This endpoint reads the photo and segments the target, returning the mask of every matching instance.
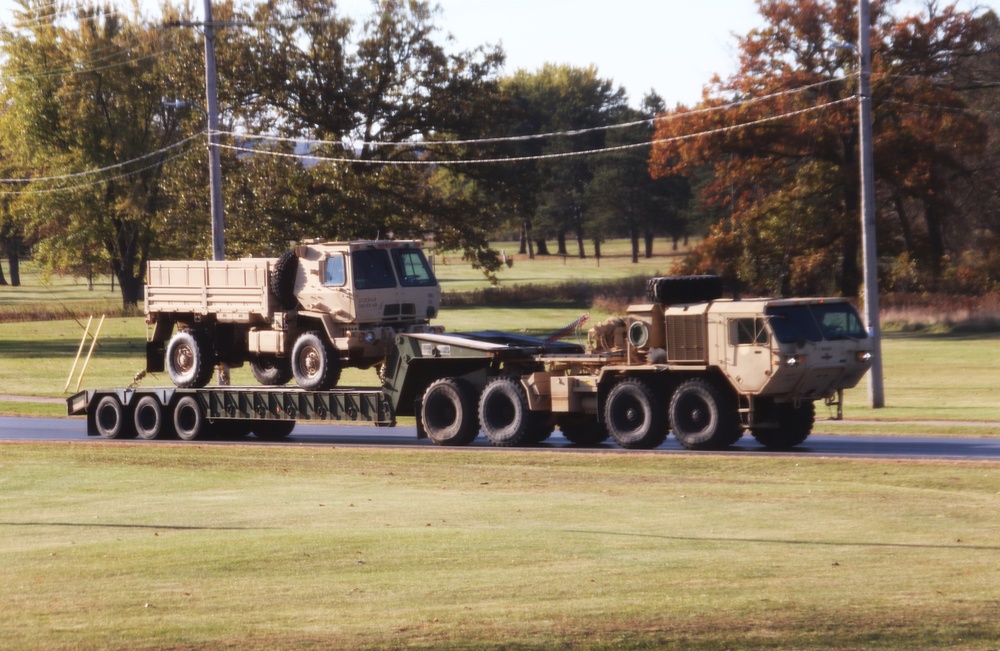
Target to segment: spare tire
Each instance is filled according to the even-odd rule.
[[[273,267],[269,281],[271,293],[275,296],[283,309],[292,310],[296,308],[298,303],[295,293],[295,284],[299,263],[298,258],[294,251],[288,251],[278,258]]]
[[[718,299],[724,295],[724,285],[721,277],[712,275],[655,277],[647,281],[647,296],[650,301],[664,305],[699,303]]]

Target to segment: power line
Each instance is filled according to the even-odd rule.
[[[153,157],[182,146],[191,141],[204,136],[205,132],[203,131],[170,145],[153,152],[119,163],[102,168],[67,174],[57,176],[29,178],[12,178],[0,179],[0,183],[8,184],[40,182],[48,182],[65,180],[103,173],[109,171],[122,168],[131,164]]]
[[[132,171],[82,184],[65,187],[45,189],[36,189],[16,191],[0,191],[0,195],[38,195],[69,191],[91,187],[111,181],[127,178],[156,167],[164,165],[176,159],[187,155],[192,150],[185,150],[162,160]]]
[[[452,146],[524,142],[540,139],[560,137],[572,137],[592,133],[646,126],[702,114],[733,109],[737,107],[795,94],[840,81],[840,79],[831,79],[800,87],[758,97],[735,101],[721,105],[623,123],[586,128],[516,136],[458,140],[440,140],[389,142],[381,141],[364,141],[355,144],[369,148],[400,147],[426,148],[437,146]],[[219,134],[243,139],[313,145],[335,145],[348,149],[353,145],[338,141],[247,134],[229,131],[220,131]]]
[[[724,133],[800,115],[845,103],[856,101],[855,97],[848,97],[819,105],[735,125],[708,130],[696,133],[623,145],[571,152],[562,152],[538,155],[494,158],[446,160],[380,160],[326,157],[307,154],[299,154],[258,149],[233,145],[217,144],[221,148],[253,154],[314,161],[385,166],[467,165],[513,163],[578,157],[625,151],[656,145],[682,141],[699,137]]]

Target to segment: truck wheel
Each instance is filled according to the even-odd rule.
[[[728,447],[738,440],[740,432],[739,418],[736,404],[731,395],[713,383],[701,378],[686,380],[676,389],[670,402],[669,415],[675,437],[685,448],[694,450],[717,449]]]
[[[811,433],[815,419],[815,404],[811,401],[803,401],[797,409],[792,403],[777,404],[779,428],[752,428],[751,433],[756,440],[767,448],[785,449],[797,446],[804,442]]]
[[[288,251],[278,258],[273,268],[269,282],[270,289],[284,310],[294,310],[297,306],[298,302],[295,292],[295,285],[299,262],[298,258],[294,251]]]
[[[195,396],[187,395],[180,398],[174,408],[173,420],[176,433],[179,438],[186,441],[190,441],[206,437],[209,428],[200,403]]]
[[[557,422],[563,437],[571,443],[582,446],[593,446],[605,442],[609,437],[608,431],[598,422],[597,417],[584,414],[560,414],[557,418]]]
[[[253,422],[251,429],[255,437],[262,440],[267,440],[271,441],[284,439],[292,433],[296,424],[295,420],[262,420]]]
[[[133,417],[135,429],[139,438],[146,440],[158,439],[166,434],[164,430],[165,421],[163,407],[159,400],[154,396],[147,395],[142,397],[135,406]]]
[[[211,380],[214,369],[214,357],[208,335],[188,330],[181,330],[172,337],[166,349],[166,364],[169,377],[176,386],[184,388],[198,388],[206,386]]]
[[[446,446],[462,446],[470,444],[478,435],[479,428],[473,391],[467,382],[452,378],[443,378],[432,383],[425,391],[421,405],[421,420],[427,436],[437,445]]]
[[[609,393],[605,405],[605,420],[608,432],[618,445],[627,449],[654,449],[666,441],[667,429],[663,411],[651,386],[645,382],[635,379],[626,379],[614,386]]]
[[[213,422],[212,426],[216,435],[224,440],[241,440],[249,436],[252,431],[252,421],[236,419],[220,419]]]
[[[550,438],[554,431],[555,427],[555,420],[550,416],[545,418],[537,417],[535,422],[531,425],[528,435],[528,442],[534,444],[542,443]],[[540,416],[540,414],[532,414],[535,416]]]
[[[98,402],[94,412],[94,426],[97,432],[101,437],[109,439],[130,438],[134,437],[134,432],[131,428],[131,423],[127,420],[124,406],[115,395],[106,395]]]
[[[299,387],[308,390],[328,390],[333,388],[339,380],[341,372],[341,368],[335,356],[335,352],[327,341],[325,336],[318,332],[312,331],[305,333],[298,338],[293,348],[291,360],[291,371]]]
[[[259,355],[250,360],[249,365],[254,378],[261,384],[265,386],[279,386],[287,384],[293,377],[290,360],[283,358],[279,358],[273,355]]]
[[[526,395],[518,380],[506,377],[500,377],[487,384],[480,397],[478,412],[480,424],[483,432],[494,445],[502,447],[513,447],[531,443],[533,427],[537,427],[536,418],[529,409]]]

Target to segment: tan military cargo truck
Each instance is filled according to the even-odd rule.
[[[250,258],[231,261],[151,261],[148,265],[145,305],[146,322],[154,328],[147,346],[147,371],[166,372],[178,387],[202,387],[209,383],[217,363],[238,367],[248,362],[256,379],[264,385],[284,385],[293,378],[302,389],[323,390],[336,386],[343,366],[370,368],[383,360],[397,333],[429,332],[429,321],[437,316],[441,289],[418,241],[382,241],[329,242],[309,239],[279,258]]]

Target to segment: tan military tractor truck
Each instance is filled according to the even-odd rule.
[[[659,447],[671,430],[680,444],[690,449],[721,449],[733,445],[747,430],[766,447],[787,448],[802,444],[813,430],[816,400],[838,401],[841,390],[855,386],[871,366],[871,342],[853,306],[846,299],[824,298],[738,300],[722,298],[723,284],[716,276],[654,278],[649,282],[648,303],[629,306],[625,318],[612,319],[592,330],[587,347],[528,339],[511,333],[419,334],[397,337],[397,350],[390,351],[383,391],[392,398],[396,415],[417,415],[419,431],[440,445],[466,445],[482,432],[497,446],[519,446],[545,440],[557,424],[565,438],[580,445],[594,445],[610,437],[623,447],[645,449]]]
[[[177,387],[205,387],[219,362],[236,368],[248,362],[255,378],[263,385],[284,385],[293,378],[303,389],[326,390],[336,386],[343,366],[369,368],[382,362],[397,333],[429,332],[429,321],[437,316],[441,289],[418,241],[382,241],[329,242],[309,239],[279,258],[249,258],[231,261],[150,261],[148,267],[145,303],[146,322],[153,327],[147,347],[147,371],[166,372]]]

